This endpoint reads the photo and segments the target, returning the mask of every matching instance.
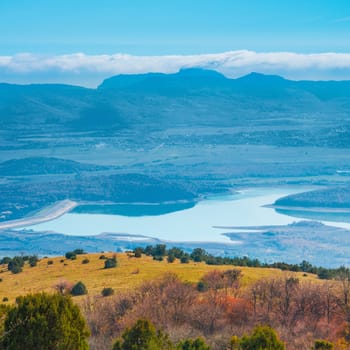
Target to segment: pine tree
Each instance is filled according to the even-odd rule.
[[[5,332],[2,341],[2,346],[7,350],[78,350],[88,350],[87,338],[89,334],[84,320],[77,305],[73,303],[70,297],[57,294],[50,295],[45,293],[17,297],[16,306],[8,311],[4,327]]]

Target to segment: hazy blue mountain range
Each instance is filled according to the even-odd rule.
[[[350,81],[344,81],[290,81],[277,76],[270,76],[254,73],[238,79],[228,79],[217,72],[199,69],[187,69],[175,74],[165,74],[155,73],[135,75],[120,75],[107,79],[96,89],[88,89],[79,87],[62,85],[20,85],[0,84],[0,124],[5,136],[12,133],[21,136],[32,133],[40,133],[46,130],[50,132],[94,132],[99,131],[114,134],[126,129],[134,131],[142,127],[150,131],[179,126],[184,127],[233,127],[237,129],[230,137],[229,142],[237,144],[261,144],[291,146],[315,145],[335,147],[347,147],[350,134],[349,114],[350,110]],[[222,135],[223,141],[228,143],[227,135]]]
[[[103,181],[113,182],[112,191],[107,200],[121,201],[116,189],[123,188],[125,193],[133,194],[135,185],[140,189],[138,200],[145,201],[148,191],[147,182],[153,181],[158,192],[164,189],[162,183],[169,184],[162,200],[192,200],[206,194],[222,192],[237,186],[252,186],[279,183],[347,184],[347,176],[338,176],[336,172],[350,169],[348,150],[350,143],[350,81],[290,81],[277,76],[269,76],[253,73],[238,79],[229,79],[214,71],[199,69],[186,69],[174,74],[153,73],[134,75],[120,75],[107,79],[96,89],[62,85],[22,85],[0,84],[0,190],[3,194],[0,208],[2,212],[10,211],[13,218],[20,217],[56,200],[65,199],[87,200],[87,193],[94,190],[95,200],[102,200]],[[145,176],[146,181],[134,182],[135,173]],[[136,198],[122,196],[122,201],[131,202]],[[174,185],[178,192],[169,189]],[[77,193],[84,188],[84,194]],[[27,202],[19,204],[22,198]]]
[[[61,200],[70,199],[84,205],[76,208],[76,212],[140,215],[139,210],[145,210],[144,215],[153,215],[191,208],[199,200],[207,195],[230,192],[244,188],[288,185],[319,186],[328,187],[325,191],[293,196],[280,200],[276,204],[289,207],[278,211],[295,211],[300,204],[315,206],[320,202],[344,208],[349,207],[350,143],[350,81],[290,81],[277,76],[269,76],[253,73],[238,79],[229,79],[214,71],[199,69],[186,69],[174,74],[155,73],[134,75],[120,75],[107,79],[96,89],[54,84],[36,85],[22,85],[0,84],[0,222],[30,216],[45,207]],[[274,248],[271,258],[282,259],[285,249],[284,240],[289,233],[283,235],[278,232],[268,241],[267,248],[260,239],[254,245],[248,240],[244,248],[230,253],[252,255]],[[16,235],[12,230],[9,235],[4,236],[6,250],[13,252],[21,250],[25,240],[34,241],[36,236]],[[58,235],[51,238],[41,252],[55,252],[53,242],[56,237],[62,247],[78,239]],[[163,203],[158,207],[136,208],[133,203]],[[308,255],[317,254],[314,243],[307,241],[305,248]],[[299,234],[306,237],[316,227],[304,225]],[[343,264],[347,252],[333,250]],[[309,212],[310,219],[321,219],[324,214]],[[335,221],[343,220],[344,213],[330,214]],[[328,240],[334,232],[338,236],[347,233],[331,229]],[[96,246],[106,249],[102,238]],[[137,213],[128,212],[127,202]],[[115,247],[126,247],[120,241]],[[122,209],[117,203],[124,202]],[[287,259],[296,259],[295,254]]]
[[[44,159],[40,157],[29,157],[31,158],[19,159],[11,159],[4,162],[0,163],[0,176],[17,176],[19,175],[24,176],[37,175],[60,174],[75,174],[83,172],[92,171],[99,171],[106,170],[110,169],[107,167],[89,164],[83,164],[75,161],[69,160],[65,160],[57,158],[52,157],[48,157]]]

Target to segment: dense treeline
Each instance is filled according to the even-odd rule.
[[[229,257],[215,256],[209,253],[205,250],[201,248],[195,248],[189,253],[178,247],[167,248],[165,244],[158,244],[154,246],[150,245],[145,247],[138,247],[133,250],[134,257],[141,257],[142,253],[148,256],[152,256],[154,260],[162,261],[166,258],[169,263],[171,263],[178,259],[183,263],[188,263],[190,260],[196,262],[204,262],[209,265],[227,265],[247,267],[277,268],[285,271],[311,273],[316,275],[321,279],[340,279],[347,275],[350,276],[350,269],[343,266],[334,269],[315,266],[305,260],[298,264],[290,264],[283,262],[278,262],[270,263],[262,262],[258,259],[245,256],[241,257]],[[39,259],[37,255],[20,255],[22,256],[6,257],[0,258],[0,265],[4,264],[8,266],[8,270],[14,273],[20,273],[26,261],[32,267],[36,266]],[[73,260],[79,255],[87,253],[82,249],[79,248],[65,253],[65,258]]]
[[[144,254],[151,256],[156,260],[162,260],[167,257],[168,262],[172,262],[176,259],[179,259],[182,263],[186,263],[191,260],[195,262],[204,262],[209,265],[229,265],[247,267],[277,268],[285,271],[311,273],[317,275],[321,279],[334,279],[343,278],[345,275],[350,276],[350,269],[343,266],[335,269],[320,267],[315,266],[305,260],[298,264],[290,264],[283,262],[268,263],[262,262],[258,259],[253,259],[246,256],[242,257],[229,257],[215,256],[210,254],[201,248],[196,248],[190,254],[180,248],[174,247],[169,249],[163,244],[158,244],[154,246],[150,245],[145,247],[138,247],[133,250],[135,257],[139,257]]]

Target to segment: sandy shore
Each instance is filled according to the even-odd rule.
[[[20,227],[29,226],[41,223],[55,219],[63,215],[71,210],[76,207],[79,203],[69,200],[63,200],[45,208],[32,217],[28,217],[20,219],[7,221],[0,223],[0,230],[12,228],[16,228]]]

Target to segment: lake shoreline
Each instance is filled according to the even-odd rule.
[[[330,213],[350,213],[350,208],[323,207],[299,206],[289,206],[269,204],[262,207],[269,208],[283,210],[303,211],[308,212]]]
[[[8,229],[13,228],[19,228],[30,225],[34,225],[50,221],[58,218],[69,212],[79,205],[79,203],[69,200],[63,200],[58,202],[57,202],[50,206],[46,207],[37,213],[31,216],[19,219],[6,221],[0,223],[0,230]]]

